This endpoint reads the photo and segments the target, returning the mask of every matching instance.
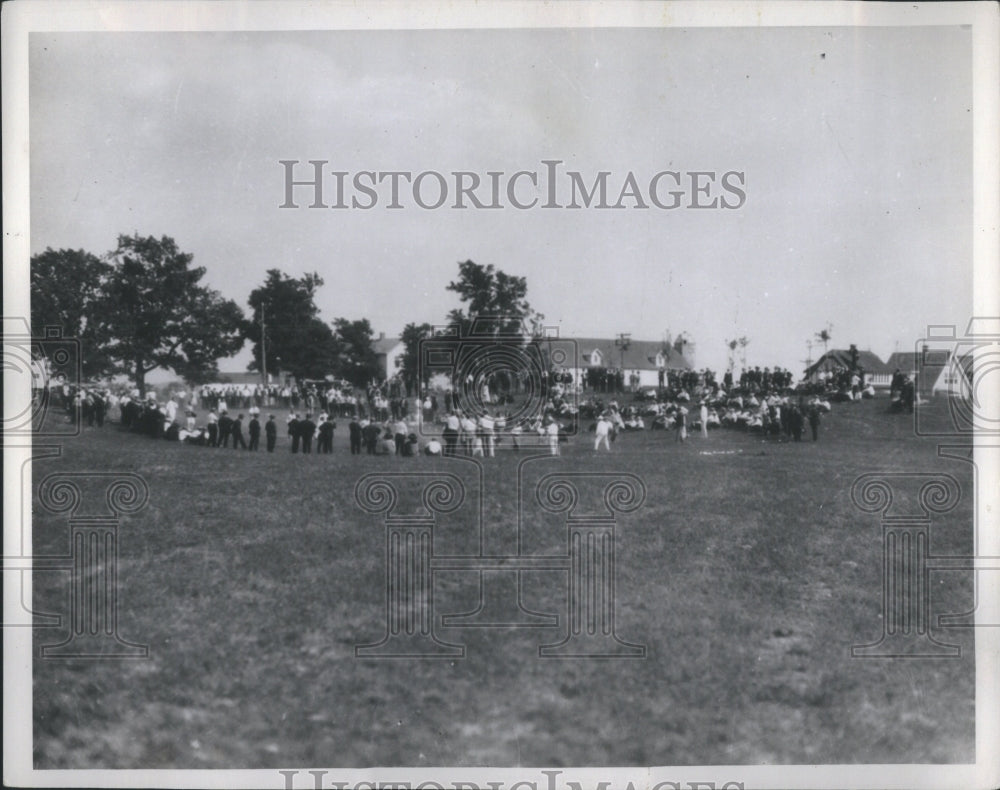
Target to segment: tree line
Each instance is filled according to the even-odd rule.
[[[144,394],[146,375],[157,368],[169,368],[192,385],[218,380],[218,360],[236,354],[248,342],[252,343],[251,370],[290,374],[300,381],[335,376],[361,388],[380,376],[373,330],[368,320],[339,317],[328,323],[320,317],[315,298],[324,281],[316,271],[295,278],[277,269],[269,269],[263,282],[248,294],[248,312],[202,282],[207,271],[169,237],[119,235],[116,248],[101,257],[83,250],[49,249],[32,257],[30,275],[32,331],[43,336],[45,327],[60,327],[64,336],[79,339],[84,380],[94,380],[117,374],[126,375]],[[505,322],[493,328],[498,333],[521,333],[525,320],[538,327],[543,317],[532,310],[526,299],[527,280],[469,260],[459,264],[459,276],[446,287],[458,295],[465,308],[449,312],[446,323],[464,332],[482,316],[505,315]],[[408,323],[400,336],[405,348],[399,372],[409,390],[417,385],[419,343],[435,331],[429,323]]]

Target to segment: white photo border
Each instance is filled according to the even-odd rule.
[[[454,2],[401,3],[321,2],[220,1],[76,2],[69,0],[28,0],[3,4],[2,51],[4,316],[29,315],[28,35],[34,31],[236,31],[576,27],[758,27],[971,25],[974,84],[974,316],[1000,316],[1000,202],[997,195],[1000,167],[997,132],[1000,124],[1000,14],[995,3],[731,2]],[[659,783],[738,783],[745,788],[803,788],[868,787],[897,788],[994,787],[1000,785],[1000,628],[982,628],[976,632],[976,764],[964,765],[895,765],[681,766],[648,768],[562,769],[557,777],[560,785],[573,780],[585,788],[609,781],[612,787],[652,788]],[[4,782],[12,786],[65,787],[284,787],[284,777],[276,770],[34,770],[32,763],[32,629],[7,627],[4,631]],[[549,776],[540,768],[467,768],[403,768],[329,769],[322,781],[379,784],[436,782],[441,784],[532,781],[544,789]],[[31,455],[30,441],[4,441],[4,554],[31,553],[31,544],[17,545],[26,492],[16,473]],[[995,484],[977,491],[978,552],[983,555],[1000,556],[1000,530],[995,529],[1000,500]],[[1000,623],[1000,585],[995,574],[983,574],[977,619]],[[982,481],[1000,481],[999,449],[976,436],[976,460]],[[5,610],[20,597],[17,574],[6,574],[3,580]],[[4,375],[6,396],[30,385],[28,381]]]

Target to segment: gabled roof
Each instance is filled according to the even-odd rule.
[[[576,344],[578,358],[577,367],[587,367],[591,364],[588,358],[595,350],[601,353],[603,367],[617,368],[623,365],[625,370],[654,370],[658,367],[656,363],[657,355],[663,351],[667,369],[678,370],[692,369],[692,364],[687,358],[661,341],[630,340],[624,354],[621,347],[615,344],[615,339],[601,338],[568,338]]]
[[[851,364],[851,352],[846,349],[833,349],[823,354],[818,361],[806,369],[806,377],[810,376],[819,371],[838,366],[848,368]],[[857,362],[866,373],[873,374],[879,374],[892,373],[893,369],[888,367],[877,355],[870,351],[858,349]]]
[[[886,361],[886,366],[891,372],[897,370],[908,373],[917,370],[917,362],[918,356],[915,351],[901,352],[897,351],[892,353]]]
[[[401,339],[397,337],[388,337],[384,338],[380,338],[373,341],[373,348],[376,355],[382,355],[387,354],[399,345]]]

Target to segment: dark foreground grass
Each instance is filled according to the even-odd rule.
[[[39,768],[191,768],[401,765],[577,765],[960,762],[974,760],[974,664],[972,632],[964,628],[935,632],[940,640],[963,646],[959,659],[851,659],[850,645],[875,641],[881,633],[881,535],[877,518],[855,510],[848,491],[858,474],[875,471],[948,471],[967,492],[958,508],[932,524],[932,552],[964,555],[972,552],[972,476],[967,464],[938,459],[935,443],[915,437],[908,417],[886,414],[885,400],[836,406],[819,443],[775,444],[725,430],[678,445],[662,431],[623,435],[608,455],[594,455],[587,437],[571,440],[562,457],[525,464],[526,483],[552,470],[627,471],[642,477],[649,492],[643,509],[619,518],[617,629],[622,638],[647,645],[642,660],[541,660],[536,645],[560,641],[560,629],[439,629],[443,639],[468,645],[464,660],[354,658],[354,645],[379,640],[384,630],[384,526],[353,503],[354,484],[364,472],[389,470],[453,471],[478,490],[474,465],[448,459],[351,457],[339,430],[333,456],[291,456],[282,442],[274,455],[188,447],[123,433],[114,424],[67,441],[61,458],[36,462],[35,481],[52,471],[135,471],[147,478],[151,494],[147,509],[123,521],[120,540],[120,630],[123,637],[150,645],[147,661],[34,661],[34,761]],[[483,537],[488,554],[516,551],[518,456],[505,452],[483,464]],[[434,546],[439,554],[475,553],[479,543],[478,515],[473,508],[443,519]],[[443,571],[435,576],[437,615],[474,609],[478,593],[475,574]],[[934,573],[932,614],[967,611],[973,604],[969,573]],[[565,527],[533,510],[524,518],[524,554],[565,552]],[[557,573],[525,574],[524,601],[533,610],[558,613],[565,607],[565,581]],[[35,553],[65,551],[67,521],[35,510]],[[65,574],[36,574],[36,609],[65,611]],[[61,641],[60,629],[37,629],[36,646]]]

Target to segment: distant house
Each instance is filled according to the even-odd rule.
[[[588,368],[623,369],[627,385],[633,373],[639,376],[639,388],[656,387],[659,383],[659,371],[680,371],[693,369],[693,365],[689,357],[678,352],[662,341],[629,340],[626,347],[617,346],[614,338],[571,338],[575,345],[577,358],[574,366],[564,365],[571,371],[576,382],[582,381]]]
[[[880,359],[873,351],[857,349],[857,363],[865,372],[867,381],[871,382],[876,388],[886,388],[890,386],[893,369]],[[851,353],[849,349],[834,349],[826,352],[814,363],[805,370],[805,381],[816,381],[822,372],[843,368],[851,368]]]
[[[378,338],[373,341],[373,346],[378,362],[380,371],[386,379],[390,378],[398,372],[402,364],[402,357],[406,348],[399,337],[386,337],[384,333],[380,333]]]
[[[942,393],[958,397],[969,398],[973,389],[974,363],[974,354],[972,349],[965,349],[964,353],[958,353],[958,350],[948,350],[940,349],[921,354],[921,373],[923,380],[918,378],[918,388],[922,391],[929,387],[929,391],[935,395]]]
[[[930,395],[942,392],[956,393],[960,389],[962,384],[970,381],[971,359],[954,357],[950,349],[934,348],[925,348],[920,351],[893,352],[886,364],[891,372],[898,371],[917,380],[918,394],[924,399]],[[966,382],[959,380],[960,375],[965,376]]]
[[[885,364],[887,369],[892,373],[898,370],[902,373],[911,376],[917,372],[919,355],[915,352],[911,351],[904,352],[896,351],[890,355]]]

